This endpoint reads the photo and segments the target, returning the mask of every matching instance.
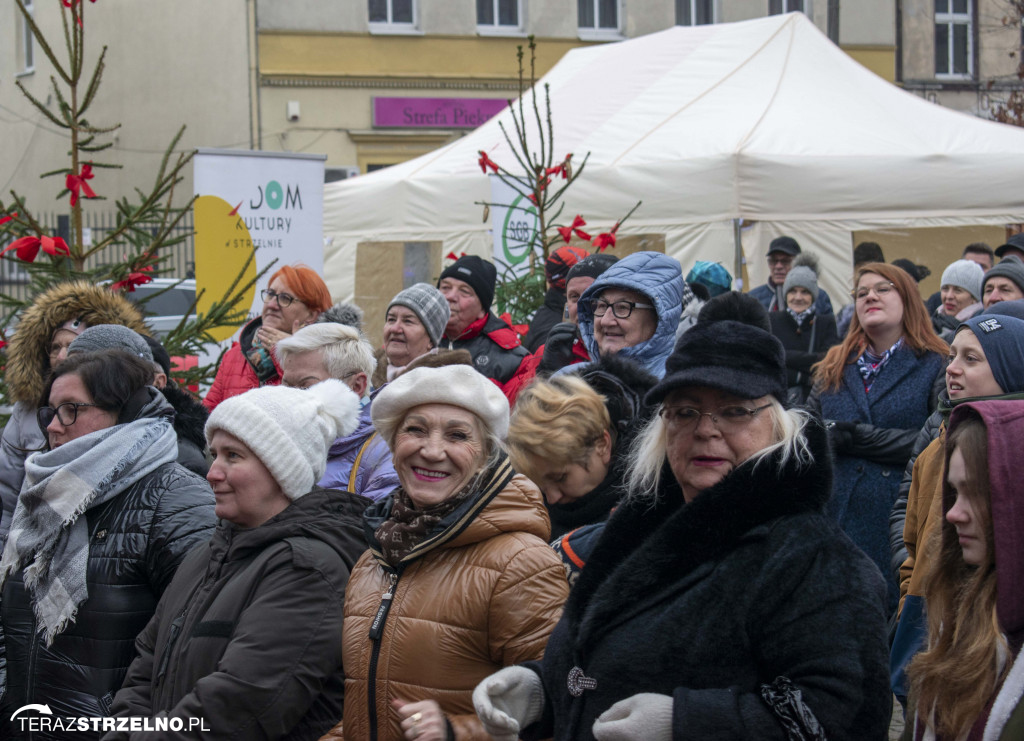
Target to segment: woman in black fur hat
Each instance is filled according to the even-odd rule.
[[[541,662],[503,669],[480,684],[473,697],[479,717],[494,738],[617,739],[774,739],[827,737],[831,741],[885,739],[890,716],[883,582],[873,565],[823,512],[832,481],[828,444],[823,426],[804,412],[784,408],[786,385],[783,347],[769,332],[766,312],[750,298],[734,293],[710,300],[694,328],[684,334],[667,364],[665,377],[645,398],[660,410],[639,436],[626,480],[629,494],[614,513],[569,598]]]

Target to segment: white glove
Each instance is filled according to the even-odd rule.
[[[476,712],[485,730],[497,741],[517,741],[520,731],[541,718],[544,705],[544,691],[540,677],[532,670],[517,665],[505,668],[483,680],[473,691],[473,701]]]
[[[652,693],[640,693],[617,702],[595,720],[592,731],[596,741],[672,741],[673,698],[667,695]]]

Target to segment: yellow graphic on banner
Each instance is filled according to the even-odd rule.
[[[254,250],[252,238],[237,208],[218,196],[206,195],[197,198],[194,204],[195,252],[195,269],[197,294],[203,292],[197,306],[198,314],[206,313],[215,301],[224,297],[246,262],[253,254]],[[237,331],[238,326],[227,325],[213,328],[210,333],[218,342],[228,339]],[[253,304],[255,285],[251,285],[237,306],[243,310]],[[240,283],[252,281],[258,273],[254,259],[246,269]]]

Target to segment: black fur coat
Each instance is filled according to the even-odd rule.
[[[808,441],[817,462],[801,469],[793,460],[779,470],[777,455],[757,466],[745,463],[687,505],[667,466],[657,503],[625,502],[616,510],[569,598],[562,619],[551,636],[543,662],[531,666],[542,675],[546,697],[545,718],[525,731],[523,738],[591,739],[594,720],[614,703],[638,693],[659,693],[674,696],[673,739],[786,740],[785,732],[759,694],[761,686],[785,675],[795,684],[831,741],[885,739],[891,712],[883,582],[876,568],[822,512],[832,487],[825,431],[818,423],[808,424]],[[576,666],[598,684],[575,699],[567,690],[567,675]]]

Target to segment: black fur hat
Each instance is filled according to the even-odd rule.
[[[659,404],[671,392],[680,387],[695,386],[715,388],[745,399],[754,399],[771,394],[784,403],[786,396],[785,352],[780,341],[770,333],[770,321],[764,308],[755,298],[733,291],[713,298],[700,311],[696,324],[682,335],[666,364],[666,373],[660,383],[647,394],[645,400],[648,405]]]

